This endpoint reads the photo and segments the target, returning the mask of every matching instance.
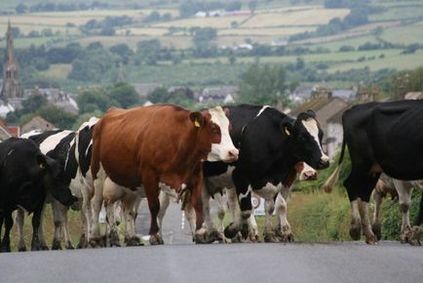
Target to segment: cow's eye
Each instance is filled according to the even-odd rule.
[[[220,130],[218,126],[214,125],[212,125],[211,129],[213,134],[219,134],[220,132]]]

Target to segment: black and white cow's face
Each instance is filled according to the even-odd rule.
[[[313,111],[310,110],[299,114],[294,124],[290,126],[285,126],[285,132],[293,139],[294,145],[294,154],[299,160],[304,161],[315,169],[323,169],[329,167],[329,157],[324,152],[322,148],[322,143],[323,133],[321,129]]]
[[[44,186],[47,191],[50,191],[54,198],[66,206],[72,205],[77,199],[72,195],[67,183],[63,175],[63,170],[58,162],[51,158],[42,154],[37,157],[37,162],[41,173],[43,177],[42,185]]]

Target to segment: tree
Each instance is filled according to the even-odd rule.
[[[254,14],[255,11],[257,7],[257,1],[253,0],[255,1],[251,1],[248,3],[248,7],[252,14]]]
[[[127,83],[118,83],[113,86],[109,91],[109,96],[113,99],[111,100],[115,100],[124,108],[128,108],[131,106],[138,105],[140,102],[140,98],[138,94],[133,86]]]
[[[72,62],[72,69],[68,77],[71,79],[82,81],[99,82],[105,77],[105,74],[108,74],[113,71],[115,67],[115,63],[117,58],[110,52],[102,47],[95,47],[90,45],[80,56]]]
[[[22,14],[27,12],[28,11],[28,7],[25,4],[21,3],[17,5],[15,9],[17,14]]]
[[[153,40],[147,40],[141,41],[137,43],[137,54],[141,61],[149,65],[154,65],[158,62],[161,46],[160,41],[156,39],[151,39]]]
[[[91,113],[97,111],[104,112],[113,105],[116,106],[120,106],[117,101],[111,101],[110,97],[106,93],[105,89],[89,89],[84,91],[75,98],[78,104],[80,114],[87,113]]]
[[[129,60],[130,57],[134,55],[134,52],[130,49],[128,45],[124,43],[123,43],[112,46],[110,49],[111,52],[118,55],[121,59],[124,64],[128,64]]]
[[[153,103],[163,103],[167,101],[169,97],[169,93],[167,89],[163,87],[160,87],[156,88],[151,92],[147,95],[147,99]]]
[[[68,129],[72,128],[72,127],[75,122],[77,118],[77,115],[67,112],[60,108],[52,105],[48,105],[41,107],[37,112],[37,114],[41,116],[47,120],[48,121],[52,123],[57,127],[64,129]]]
[[[254,64],[242,75],[240,84],[239,85],[239,90],[238,97],[239,101],[244,103],[267,104],[275,105],[280,102],[286,105],[289,101],[287,93],[286,94],[287,87],[285,83],[286,79],[286,74],[285,69],[281,66],[274,66],[264,65],[262,68],[259,64]]]
[[[29,98],[23,101],[22,102],[22,112],[27,113],[29,113],[36,112],[38,109],[47,104],[47,100],[44,96],[39,94],[37,94],[29,96]]]

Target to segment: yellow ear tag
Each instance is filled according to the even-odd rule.
[[[200,124],[196,119],[194,122],[195,127],[196,127],[200,128]]]
[[[287,136],[290,136],[290,133],[287,127],[284,127],[284,130]]]

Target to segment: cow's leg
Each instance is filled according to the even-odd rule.
[[[276,236],[278,237],[280,241],[285,242],[292,242],[294,241],[294,237],[292,232],[291,227],[287,219],[287,203],[285,197],[280,193],[278,193],[276,199],[276,213],[278,221],[278,224],[276,228]]]
[[[23,209],[19,208],[18,207],[15,219],[17,228],[18,246],[17,245],[18,251],[26,251],[26,248],[24,236],[24,229],[23,231],[24,226],[25,212]]]
[[[13,224],[12,212],[8,212],[4,213],[3,211],[3,217],[0,217],[0,218],[4,218],[5,230],[3,238],[0,249],[0,252],[9,252],[11,251],[10,244],[10,232],[12,228]],[[0,233],[1,231],[1,224],[0,226]]]
[[[252,212],[248,220],[248,224],[250,228],[249,231],[248,240],[252,242],[257,242],[259,239],[258,226],[255,217],[254,213],[254,209],[252,209]]]
[[[124,214],[125,224],[125,242],[126,246],[138,246],[142,245],[141,241],[136,235],[135,229],[136,211],[141,198],[138,193],[133,196],[127,196],[121,201],[122,209]]]
[[[167,209],[170,203],[170,199],[169,195],[165,192],[161,190],[160,189],[159,197],[160,207],[157,218],[158,224],[160,231],[160,237],[163,238],[162,231],[162,225],[163,219],[165,215]]]
[[[224,233],[227,238],[234,238],[239,231],[244,239],[248,237],[250,228],[249,225],[248,220],[250,217],[252,212],[251,195],[252,188],[240,174],[237,166],[233,172],[233,181],[235,185],[239,204],[240,208],[240,216],[238,220],[232,223],[227,227],[225,229]]]
[[[159,192],[160,190],[158,184],[158,180],[157,180],[154,172],[145,169],[144,172],[141,172],[145,191],[147,199],[150,212],[151,219],[149,235],[150,235],[150,244],[153,245],[163,244],[163,241],[160,235],[160,229],[157,221],[157,217],[160,209]]]
[[[117,225],[116,216],[116,205],[115,207],[116,202],[113,203],[104,201],[104,205],[106,213],[106,222],[107,230],[106,234],[109,242],[110,247],[120,247],[120,243]]]
[[[363,233],[365,235],[367,244],[374,244],[378,241],[372,230],[369,216],[368,203],[369,202],[365,201],[361,200],[359,203],[359,211],[361,218]]]
[[[203,212],[203,206],[201,194],[202,194],[203,175],[201,166],[199,166],[198,171],[194,178],[192,186],[191,197],[191,203],[195,211],[196,226],[194,238],[196,243],[208,243],[214,241],[214,237],[208,237],[207,231],[203,226],[204,221]]]
[[[419,240],[418,236],[419,236],[418,230],[413,229],[410,223],[409,210],[411,203],[411,195],[413,190],[412,186],[402,181],[394,180],[395,187],[397,190],[399,198],[399,204],[400,210],[402,217],[402,222],[401,226],[400,239],[402,243],[409,243],[412,245],[419,245]]]
[[[230,225],[226,228],[224,230],[224,234],[226,242],[230,240],[231,242],[235,241],[239,241],[238,237],[239,228],[240,227],[235,225],[239,225],[240,213],[240,209],[239,205],[237,192],[235,188],[230,188],[232,189],[227,188],[226,193],[227,197],[229,214],[231,219],[230,220]],[[230,234],[227,235],[228,231]],[[228,237],[228,236],[232,236],[233,237]]]
[[[68,218],[68,207],[64,206],[65,205],[59,204],[61,205],[60,210],[61,208],[61,214],[63,218],[63,228],[62,226],[64,236],[65,246],[66,249],[74,249],[70,235],[69,225]]]
[[[90,200],[91,198],[88,186],[82,186],[81,189],[82,198],[81,211],[81,221],[83,225],[82,232],[78,243],[77,248],[84,248],[88,247],[88,242],[89,236],[91,229],[91,221],[92,217],[91,210],[91,205]]]
[[[215,238],[220,242],[224,242],[225,241],[224,232],[223,234],[224,228],[225,206],[226,202],[225,203],[225,199],[221,193],[216,193],[218,194],[215,194],[214,198],[217,203],[217,217],[218,221],[217,226],[217,234],[215,234]],[[213,231],[216,231],[213,226]]]
[[[101,208],[103,201],[103,186],[105,178],[105,173],[100,170],[97,174],[97,179],[94,180],[94,195],[90,201],[91,207],[91,217],[89,241],[89,245],[92,247],[104,247],[106,244],[105,238],[100,236],[99,217]]]
[[[45,240],[44,227],[44,222],[45,210],[47,206],[47,204],[48,203],[44,202],[40,216],[40,222],[38,230],[38,236],[40,244],[40,249],[43,250],[49,250],[46,239]]]
[[[188,222],[192,236],[193,243],[195,240],[196,220],[195,210],[191,202],[191,193],[186,193],[184,194],[184,198],[182,201],[182,208],[184,212],[184,216]]]
[[[2,252],[2,242],[3,242],[1,237],[2,235],[2,230],[4,219],[4,215],[2,211],[0,209],[0,252]]]
[[[39,234],[42,218],[41,220],[43,209],[43,203],[39,208],[35,209],[32,219],[32,224],[33,232],[31,244],[31,251],[43,249],[42,248]]]
[[[67,208],[60,203],[56,200],[52,200],[51,204],[52,206],[53,215],[54,227],[54,235],[52,245],[52,250],[60,250],[62,249],[61,245],[63,232],[64,220],[63,213],[67,213]],[[65,209],[65,211],[63,211],[63,206]]]
[[[265,225],[263,233],[263,240],[266,242],[277,242],[277,240],[274,233],[272,225],[272,218],[275,207],[275,205],[273,199],[265,199],[264,205],[265,211]]]
[[[358,199],[354,199],[356,200],[351,201],[351,221],[349,233],[352,239],[355,240],[359,240],[361,237],[361,220],[359,208],[359,204],[360,200]]]
[[[201,191],[201,196],[203,205],[203,209],[204,225],[208,232],[209,233],[211,233],[215,228],[210,213],[210,195],[206,186],[208,186],[207,180],[203,182],[203,187]]]
[[[378,240],[381,240],[381,215],[380,210],[383,202],[383,198],[387,195],[380,191],[375,188],[372,194],[372,197],[375,203],[375,207],[373,212],[372,223],[372,229]]]

